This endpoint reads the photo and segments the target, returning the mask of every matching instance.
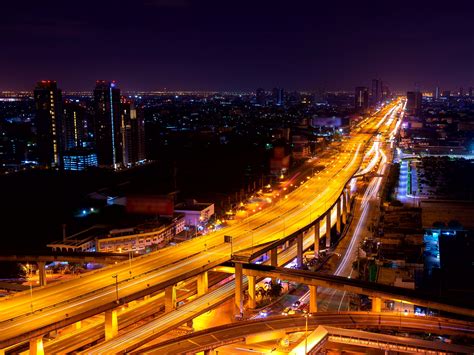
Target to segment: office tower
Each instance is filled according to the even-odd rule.
[[[387,85],[383,85],[382,88],[382,100],[386,100],[386,99],[390,98],[391,94],[389,87]]]
[[[64,141],[62,105],[62,97],[61,90],[58,89],[56,81],[46,80],[38,82],[34,91],[34,95],[36,110],[36,117],[35,122],[37,137],[37,147],[39,164],[43,166],[52,167],[60,167],[62,157]]]
[[[379,104],[381,100],[382,90],[382,84],[381,80],[377,79],[373,79],[372,82],[372,88],[371,97],[372,105],[375,106]]]
[[[68,100],[66,100],[63,105],[63,110],[65,129],[65,148],[68,149],[82,147],[85,145],[87,138],[87,132],[86,109],[84,106],[79,103]]]
[[[284,101],[284,90],[281,88],[274,88],[272,91],[273,104],[279,106],[283,105]]]
[[[121,113],[121,125],[122,143],[123,165],[129,167],[142,162],[145,160],[145,132],[143,111],[141,108],[137,108],[132,101],[122,98]]]
[[[116,87],[115,82],[101,81],[97,81],[94,91],[94,129],[96,153],[99,166],[106,167],[112,167],[116,169],[123,163],[122,153],[121,117],[120,110],[120,90]]]
[[[418,91],[413,91],[411,92],[407,92],[407,102],[406,109],[412,114],[418,116],[421,114],[422,104],[422,93]]]
[[[369,91],[367,87],[356,87],[355,90],[355,109],[359,112],[365,112],[368,110],[369,106]]]
[[[261,106],[265,106],[266,104],[266,97],[264,89],[260,88],[259,87],[256,91],[256,103]]]
[[[91,149],[85,148],[71,148],[64,153],[64,169],[74,171],[81,171],[86,169],[90,167],[98,167],[97,156]]]
[[[433,93],[433,97],[436,101],[437,100],[440,98],[440,88],[438,87],[436,87],[434,92]]]

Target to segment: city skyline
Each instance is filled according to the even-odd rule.
[[[0,90],[30,90],[32,82],[44,79],[59,80],[64,91],[89,90],[96,79],[109,78],[120,82],[124,91],[179,90],[253,90],[258,87],[282,87],[288,90],[353,90],[355,86],[368,85],[373,78],[381,78],[395,91],[414,90],[417,86],[425,91],[438,86],[455,90],[472,86],[474,75],[470,69],[473,53],[467,15],[473,8],[466,0],[449,9],[435,7],[431,2],[417,1],[410,9],[372,2],[362,7],[352,4],[315,4],[303,1],[297,6],[286,6],[284,2],[244,3],[222,5],[213,1],[204,2],[155,0],[143,2],[83,2],[72,11],[65,5],[55,1],[39,5],[32,2],[5,5],[8,16],[0,27],[5,35],[3,56],[0,60]]]

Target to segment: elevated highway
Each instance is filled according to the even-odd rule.
[[[360,166],[365,146],[377,129],[377,124],[384,119],[386,110],[367,122],[366,128],[343,142],[339,156],[321,172],[311,177],[297,189],[289,193],[270,207],[246,219],[241,223],[210,235],[201,237],[146,255],[133,259],[131,267],[127,261],[98,270],[69,281],[35,289],[32,295],[28,292],[18,294],[0,301],[0,348],[34,337],[105,311],[112,310],[119,304],[131,301],[164,289],[181,281],[198,275],[230,259],[232,250],[236,251],[280,239],[303,229],[310,223],[324,215],[339,197],[345,186]],[[233,241],[230,245],[224,242],[224,235],[231,235]],[[324,224],[320,226],[321,232],[326,228]]]
[[[459,301],[455,300],[438,297],[432,294],[410,289],[354,279],[338,276],[324,274],[315,272],[263,265],[251,264],[243,264],[243,274],[248,276],[263,277],[268,277],[297,282],[302,284],[318,286],[345,291],[352,293],[413,304],[452,313],[460,314],[470,317],[474,317],[474,309],[471,304],[467,305],[460,304]]]
[[[227,344],[244,341],[246,337],[253,336],[266,332],[275,332],[277,336],[282,336],[281,329],[286,333],[305,331],[305,318],[299,315],[291,316],[278,316],[260,319],[241,321],[189,334],[154,345],[141,348],[130,353],[135,354],[173,354],[196,353],[202,351],[214,349]],[[402,332],[429,332],[434,334],[445,335],[449,334],[456,335],[474,336],[474,327],[472,323],[436,317],[419,317],[411,315],[403,316],[399,314],[389,313],[376,314],[361,312],[326,313],[322,312],[313,315],[308,318],[308,330],[312,331],[321,325],[351,329],[366,329],[387,330],[392,329]],[[472,348],[460,347],[458,350],[472,350]],[[409,342],[410,338],[405,338],[405,343]],[[457,350],[455,347],[451,347],[451,351]]]
[[[128,259],[128,254],[92,252],[53,252],[44,252],[34,253],[36,252],[22,253],[12,252],[6,253],[4,252],[0,253],[0,262],[11,262],[48,263],[58,261],[62,262],[83,263],[88,263],[90,262],[104,264],[114,264]]]

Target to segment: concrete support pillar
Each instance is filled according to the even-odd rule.
[[[169,312],[176,309],[176,287],[177,286],[174,285],[166,287],[165,292],[165,312]]]
[[[347,222],[347,202],[346,191],[344,190],[342,194],[342,221],[345,225]]]
[[[243,313],[243,292],[242,287],[243,279],[242,264],[238,263],[235,263],[235,307],[236,311],[239,315]]]
[[[105,311],[105,340],[107,341],[117,336],[118,332],[118,328],[117,311],[115,309],[111,310]]]
[[[314,255],[317,257],[319,254],[319,248],[320,230],[320,220],[318,219],[315,224],[314,229]]]
[[[249,294],[248,307],[251,309],[255,309],[256,307],[256,289],[255,291],[256,285],[256,277],[254,276],[247,276],[248,284],[248,296]]]
[[[277,267],[278,265],[278,250],[275,246],[275,248],[271,249],[270,254],[270,262],[271,266]]]
[[[302,267],[303,263],[303,233],[302,233],[298,235],[296,239],[297,247],[297,267],[300,268]]]
[[[207,271],[202,273],[197,276],[197,288],[198,296],[201,296],[207,293],[208,289],[208,273]]]
[[[347,213],[350,213],[350,208],[351,210],[350,203],[350,195],[349,188],[347,188],[345,189],[346,201],[347,199],[346,203]]]
[[[382,304],[382,299],[378,297],[373,297],[372,300],[372,312],[381,312]]]
[[[30,339],[29,344],[29,354],[32,355],[44,355],[44,351],[43,340],[42,336],[38,336],[40,337],[37,337]]]
[[[45,262],[37,262],[39,276],[39,280],[40,286],[45,286],[46,284],[46,275]]]
[[[338,234],[340,234],[342,230],[341,227],[341,207],[340,200],[339,198],[336,204],[336,216],[337,214],[336,221],[336,229]]]
[[[313,285],[309,285],[310,294],[309,307],[309,311],[310,313],[314,313],[317,312],[317,286]]]
[[[326,218],[326,248],[330,248],[331,242],[331,209],[327,211]]]

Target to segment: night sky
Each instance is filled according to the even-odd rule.
[[[63,0],[23,1],[2,1],[0,28],[0,90],[15,89],[31,90],[39,79],[55,79],[64,90],[91,90],[96,79],[115,79],[123,90],[253,90],[257,87],[271,88],[277,86],[291,89],[352,89],[359,84],[369,86],[371,78],[380,77],[396,90],[414,89],[416,83],[424,90],[438,85],[445,89],[474,86],[474,1],[428,1],[322,1],[259,1],[155,0],[119,1],[105,0],[67,1]]]

